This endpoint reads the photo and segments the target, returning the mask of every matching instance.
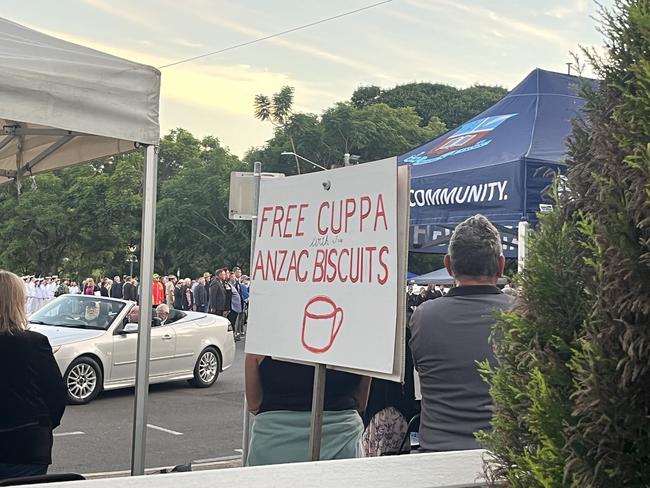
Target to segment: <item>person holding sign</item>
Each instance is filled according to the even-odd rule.
[[[314,372],[314,366],[286,362],[255,354],[247,354],[245,361],[246,395],[249,411],[255,415],[246,465],[250,466],[309,461],[309,440]],[[366,407],[370,385],[370,378],[332,370],[327,370],[321,448],[321,460],[341,459],[357,457],[359,441],[363,430],[363,424],[360,415]]]
[[[411,318],[411,338],[409,344],[411,348],[415,367],[419,374],[422,396],[419,436],[421,451],[448,451],[480,448],[473,433],[489,430],[492,413],[492,403],[487,384],[480,378],[477,362],[487,360],[494,366],[494,355],[489,343],[489,337],[498,312],[510,309],[513,304],[513,298],[502,293],[496,286],[498,278],[503,275],[505,263],[500,236],[496,228],[482,215],[475,215],[457,226],[450,241],[449,252],[444,259],[445,266],[458,284],[443,297],[425,302],[416,309]]]

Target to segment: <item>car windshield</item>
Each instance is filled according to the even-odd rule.
[[[79,296],[65,295],[55,299],[30,316],[29,322],[33,324],[53,326],[103,330],[107,330],[126,304],[121,302],[104,299],[100,297],[83,295]]]

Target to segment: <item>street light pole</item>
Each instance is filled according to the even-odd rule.
[[[135,254],[136,246],[132,245],[128,247],[130,252],[129,258],[130,266],[130,272],[129,276],[133,277],[133,270],[135,258]]]
[[[329,169],[325,167],[306,158],[294,152],[289,151],[285,151],[280,154],[284,156],[291,155],[301,159],[313,165],[314,166],[319,168],[323,170],[327,170]]]

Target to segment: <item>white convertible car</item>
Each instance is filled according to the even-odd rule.
[[[73,404],[84,404],[93,400],[102,389],[107,390],[133,386],[135,382],[138,325],[130,322],[137,321],[137,317],[129,313],[136,303],[123,300],[81,295],[64,295],[55,299],[38,311],[30,316],[30,329],[46,335],[51,343],[55,358],[66,382],[69,402]],[[150,383],[157,383],[181,380],[187,380],[195,387],[210,387],[216,380],[220,372],[229,368],[234,363],[235,345],[230,322],[223,317],[196,312],[177,312],[174,322],[161,325],[158,319],[154,320],[151,332]]]

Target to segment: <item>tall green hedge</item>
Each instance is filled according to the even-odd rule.
[[[495,458],[486,471],[493,478],[505,479],[512,487],[650,487],[650,0],[616,0],[611,10],[602,9],[602,31],[605,36],[608,56],[604,59],[587,54],[600,81],[598,89],[582,88],[587,101],[583,119],[576,121],[569,145],[567,189],[560,197],[554,212],[542,219],[541,226],[532,239],[528,267],[522,278],[522,296],[517,310],[503,316],[494,330],[498,369],[483,368],[495,402],[493,432],[480,436]]]
[[[576,207],[586,216],[582,242],[591,256],[584,274],[589,277],[588,288],[593,298],[593,304],[584,325],[580,345],[570,364],[574,377],[574,424],[566,431],[570,442],[568,470],[576,486],[639,487],[650,486],[650,0],[619,0],[614,11],[604,13],[603,30],[607,38],[608,60],[591,59],[595,70],[603,81],[597,92],[589,93],[588,118],[576,130],[573,153],[568,176],[569,186],[575,193]]]
[[[529,244],[529,259],[525,270],[520,276],[519,286],[521,293],[516,310],[502,315],[493,332],[493,340],[498,366],[493,370],[486,364],[482,365],[482,372],[490,384],[495,407],[492,431],[479,437],[490,451],[495,460],[487,465],[489,478],[496,481],[505,478],[513,488],[564,487],[564,467],[569,456],[565,446],[564,427],[570,420],[572,408],[573,378],[568,364],[575,349],[580,328],[587,312],[587,298],[581,272],[583,264],[577,236],[579,228],[556,206],[554,212],[542,216],[542,224],[538,232],[532,234]]]

